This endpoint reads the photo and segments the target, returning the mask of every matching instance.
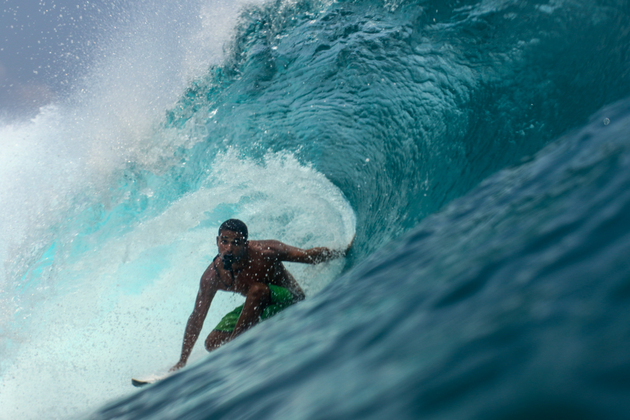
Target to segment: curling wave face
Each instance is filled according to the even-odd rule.
[[[7,277],[1,291],[3,349],[1,411],[33,419],[46,412],[58,417],[74,414],[126,393],[129,376],[174,363],[201,272],[214,253],[212,241],[219,222],[233,215],[247,221],[258,238],[274,237],[299,246],[344,245],[357,233],[352,254],[345,262],[308,269],[292,267],[311,297],[208,356],[157,386],[103,408],[93,418],[324,418],[485,418],[552,417],[559,412],[578,418],[622,418],[626,357],[616,349],[627,347],[625,323],[618,315],[627,310],[627,141],[628,102],[598,109],[630,95],[628,9],[622,1],[305,1],[274,1],[244,7],[223,57],[185,83],[185,93],[155,108],[132,105],[141,111],[138,126],[119,111],[112,111],[115,137],[87,134],[90,142],[77,167],[59,162],[72,179],[94,172],[87,185],[74,182],[40,206],[41,224],[23,228],[26,239],[5,260]],[[108,98],[82,115],[100,115],[117,103]],[[23,398],[34,394],[51,396],[25,409]],[[106,77],[92,79],[102,92],[115,85]],[[226,296],[208,322],[235,303]],[[12,378],[37,377],[39,382]]]

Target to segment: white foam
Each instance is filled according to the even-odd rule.
[[[0,382],[0,418],[57,418],[73,415],[132,391],[130,377],[163,371],[178,360],[185,323],[192,309],[201,275],[217,251],[215,240],[219,224],[228,217],[237,217],[249,223],[251,239],[278,239],[300,247],[325,246],[344,249],[354,235],[355,221],[352,210],[338,189],[312,167],[300,164],[291,154],[270,154],[261,162],[239,158],[237,152],[232,151],[218,157],[202,188],[181,198],[158,216],[137,225],[129,233],[117,236],[80,255],[57,257],[55,277],[64,283],[32,311],[27,333],[21,335],[21,342]],[[289,268],[309,296],[340,274],[344,262],[339,260],[316,266],[292,264]],[[213,304],[192,360],[204,357],[203,338],[226,312],[242,302],[242,298],[220,293]]]
[[[354,231],[354,214],[341,194],[323,175],[287,154],[269,155],[263,163],[239,158],[235,151],[220,157],[203,188],[180,199],[161,214],[80,254],[66,255],[68,243],[50,249],[25,278],[19,278],[53,240],[72,241],[67,232],[56,239],[52,227],[66,216],[78,199],[93,202],[107,196],[116,171],[129,161],[151,170],[176,148],[200,140],[183,131],[175,134],[160,127],[166,110],[177,100],[192,79],[204,74],[209,66],[223,59],[223,44],[230,36],[242,1],[143,1],[124,24],[112,29],[107,40],[100,40],[85,65],[84,78],[76,82],[68,99],[47,107],[32,121],[0,126],[0,198],[1,202],[0,289],[0,419],[64,418],[130,391],[130,376],[161,370],[173,364],[179,353],[184,324],[192,307],[199,276],[215,251],[213,239],[219,222],[229,209],[250,224],[252,238],[276,238],[298,246],[324,245],[344,247]],[[339,273],[342,261],[320,266],[290,268],[308,293],[314,293]],[[206,324],[210,328],[224,312],[239,303],[227,295],[219,295]],[[205,354],[200,345],[192,358]],[[33,278],[42,283],[23,284]]]
[[[91,55],[80,59],[78,66],[83,77],[75,81],[67,98],[45,108],[31,121],[0,125],[0,202],[2,209],[0,216],[0,261],[15,258],[15,247],[34,239],[25,237],[34,227],[52,224],[58,210],[62,211],[71,196],[96,185],[95,194],[106,188],[109,175],[128,162],[151,166],[180,146],[201,140],[184,133],[174,135],[160,130],[166,111],[180,98],[190,81],[205,74],[210,65],[222,62],[224,44],[233,34],[233,28],[242,6],[263,0],[182,0],[176,1],[157,0],[149,2],[139,2],[133,10],[123,10],[127,15],[109,28],[106,39],[81,39],[91,45]],[[0,268],[0,289],[7,280],[5,269]]]

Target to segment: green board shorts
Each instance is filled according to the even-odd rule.
[[[279,286],[272,285],[268,285],[270,292],[270,299],[271,303],[266,307],[263,310],[260,317],[261,321],[267,319],[282,311],[296,302],[296,300],[292,293],[287,289]],[[224,316],[214,329],[218,331],[231,332],[234,330],[241,313],[244,306],[243,304]]]

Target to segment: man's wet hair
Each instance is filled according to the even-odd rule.
[[[222,231],[229,231],[238,233],[242,235],[246,242],[248,238],[248,229],[245,223],[240,220],[236,219],[229,219],[222,223],[219,229],[219,237]]]

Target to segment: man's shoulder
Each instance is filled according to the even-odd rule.
[[[268,248],[272,249],[277,248],[284,245],[283,243],[277,240],[250,240],[249,242],[249,246],[258,249],[266,249]]]
[[[282,250],[285,245],[281,242],[277,240],[258,240],[256,241],[249,241],[249,245],[250,249],[267,257],[275,256],[280,254]]]
[[[213,283],[217,281],[219,277],[218,269],[219,269],[216,263],[218,258],[218,256],[214,258],[213,258],[212,262],[209,264],[204,273],[202,276],[202,283],[208,283],[212,282]]]

